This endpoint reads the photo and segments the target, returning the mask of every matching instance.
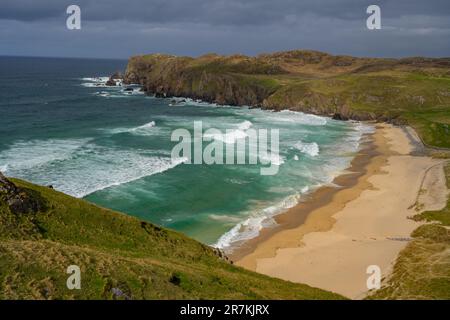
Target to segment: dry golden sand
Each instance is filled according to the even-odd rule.
[[[243,251],[235,255],[236,264],[258,272],[290,281],[303,283],[342,294],[350,298],[363,298],[367,292],[366,282],[368,275],[366,271],[369,265],[380,266],[383,277],[389,275],[393,264],[400,250],[404,248],[411,233],[419,224],[409,219],[417,210],[438,209],[445,207],[447,192],[442,162],[426,156],[417,156],[411,155],[413,148],[408,136],[403,129],[389,125],[378,125],[371,146],[365,153],[370,155],[353,163],[353,167],[358,167],[357,162],[363,163],[363,170],[353,175],[347,175],[343,188],[333,191],[327,190],[323,192],[329,196],[320,196],[320,206],[310,206],[311,210],[305,215],[305,208],[308,204],[301,203],[277,221],[298,220],[296,226],[283,227],[283,224],[273,232],[265,232]],[[296,213],[304,218],[299,220]]]

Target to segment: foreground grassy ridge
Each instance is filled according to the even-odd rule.
[[[427,145],[450,148],[450,58],[438,59],[417,58],[395,59],[358,58],[345,56],[336,56],[314,51],[297,50],[253,57],[240,55],[222,56],[211,54],[196,58],[170,56],[161,54],[138,56],[130,58],[125,76],[125,81],[141,83],[148,92],[160,95],[192,97],[222,104],[247,105],[279,110],[288,108],[294,110],[323,115],[331,115],[338,114],[344,118],[350,118],[358,120],[377,120],[411,124]]]
[[[373,299],[450,299],[450,198],[445,208],[439,211],[430,211],[419,214],[415,218],[419,220],[424,220],[430,223],[421,226],[414,231],[412,235],[413,239],[404,250],[400,253],[394,266],[393,274],[385,285],[368,298]],[[450,163],[445,167],[447,182],[447,186],[450,190]]]
[[[41,201],[46,209],[34,214],[13,214],[0,197],[0,299],[197,299],[341,299],[341,296],[305,285],[275,279],[239,268],[220,258],[214,250],[181,234],[140,221],[135,218],[111,211],[49,189],[18,180],[12,180]],[[66,285],[66,268],[73,264],[80,266],[82,273],[82,290],[67,290]]]

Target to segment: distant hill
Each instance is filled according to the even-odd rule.
[[[425,143],[432,146],[450,148],[450,58],[439,59],[418,57],[399,59],[361,58],[346,56],[336,56],[316,51],[296,50],[252,57],[241,55],[222,56],[214,54],[209,54],[195,58],[156,54],[130,57],[125,74],[125,83],[140,83],[148,93],[160,96],[182,96],[221,104],[238,105],[245,105],[277,110],[288,109],[322,115],[333,116],[337,119],[374,120],[403,124],[407,123],[415,128]]]
[[[342,296],[304,285],[291,283],[248,271],[233,265],[218,251],[178,233],[129,216],[101,208],[85,201],[71,197],[47,187],[38,186],[15,179],[8,180],[0,172],[0,299],[342,299]],[[66,286],[68,275],[66,271],[69,265],[78,265],[81,270],[81,290],[69,290]]]

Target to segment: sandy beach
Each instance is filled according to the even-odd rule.
[[[388,277],[397,255],[407,245],[411,232],[420,225],[408,218],[421,211],[440,209],[445,206],[447,194],[442,161],[424,155],[419,141],[411,129],[377,124],[375,133],[371,135],[370,140],[355,158],[349,171],[333,181],[342,188],[323,187],[315,192],[308,201],[302,202],[277,218],[278,227],[261,231],[261,235],[238,249],[232,256],[237,265],[265,274],[294,282],[299,282],[338,293],[353,299],[361,299],[367,295],[366,281],[369,276],[366,272],[368,266],[375,265],[380,267],[383,279]]]

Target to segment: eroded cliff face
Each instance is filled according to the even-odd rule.
[[[241,65],[237,64],[227,65],[228,61],[223,61],[217,56],[198,60],[190,58],[161,55],[134,57],[130,59],[124,78],[125,83],[140,83],[148,93],[160,96],[172,96],[187,97],[220,104],[256,106],[262,106],[262,102],[277,89],[266,85],[256,77],[251,81],[247,78],[252,73],[238,74],[240,67],[253,67],[248,65],[247,61],[243,61]],[[268,68],[261,71],[268,73],[278,71],[269,69],[272,66],[262,66]],[[245,71],[252,72],[250,69]]]
[[[214,103],[239,106],[243,105],[277,110],[288,109],[322,115],[332,116],[337,119],[374,120],[402,123],[406,122],[405,111],[422,110],[440,105],[445,107],[450,105],[450,58],[440,59],[419,58],[397,59],[359,58],[345,56],[333,56],[322,52],[297,50],[250,57],[241,55],[225,56],[210,54],[195,58],[156,54],[132,57],[129,61],[124,77],[124,83],[140,83],[148,94],[171,97],[172,96],[187,97]],[[434,79],[443,79],[440,83]]]
[[[18,214],[35,213],[41,210],[45,207],[44,203],[40,201],[39,197],[31,195],[27,190],[19,188],[12,182],[8,179],[0,172],[0,200],[5,202],[13,214]]]

